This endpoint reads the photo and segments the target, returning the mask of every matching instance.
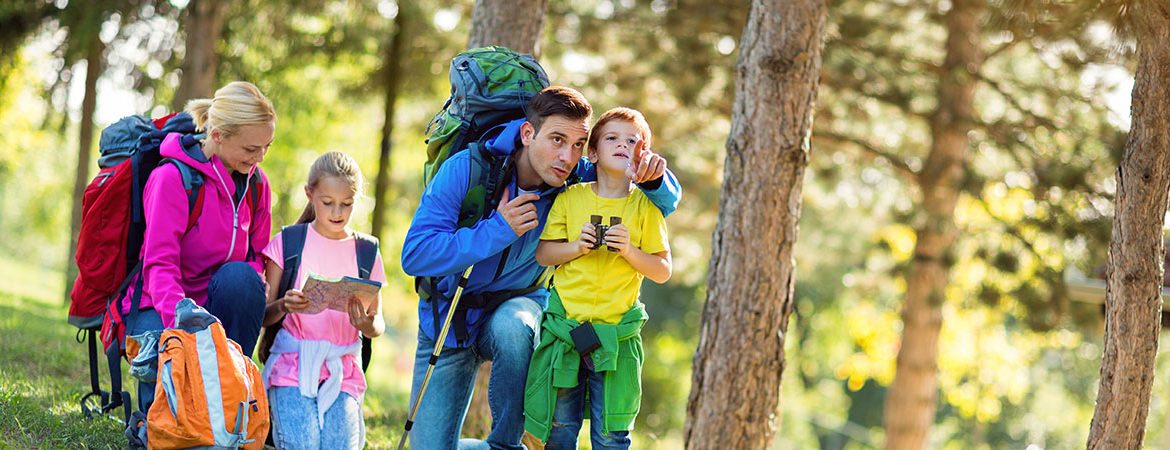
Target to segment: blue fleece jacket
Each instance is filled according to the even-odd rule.
[[[405,238],[401,259],[403,270],[411,276],[441,277],[437,287],[447,300],[453,296],[459,275],[471,265],[475,265],[464,293],[474,293],[524,289],[532,285],[545,269],[535,260],[535,252],[552,202],[565,186],[552,187],[538,193],[540,199],[534,202],[540,219],[537,227],[517,237],[502,216],[493,210],[488,218],[468,228],[457,228],[459,210],[469,188],[469,152],[460,151],[445,161],[424,192]],[[682,189],[674,175],[668,171],[661,182],[652,189],[641,185],[646,195],[666,216],[674,211],[682,197]],[[488,131],[494,137],[486,141],[486,148],[495,155],[510,154],[519,148],[518,137],[523,118]],[[445,342],[445,347],[467,347],[477,339],[481,327],[491,315],[472,308],[467,313],[467,325],[470,341],[459,343],[451,329]],[[432,340],[436,339],[435,315],[430,301],[419,301],[420,331]],[[583,158],[576,167],[576,172],[582,182],[596,180],[596,168]],[[547,290],[541,289],[528,295],[544,307],[548,296]],[[505,249],[510,247],[500,275],[493,279]],[[439,301],[439,318],[446,316],[450,302]],[[509,187],[512,197],[516,197],[516,185],[514,180]]]

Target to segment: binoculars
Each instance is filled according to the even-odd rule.
[[[602,225],[602,216],[598,215],[591,215],[591,222],[595,227],[597,240],[590,249],[598,249],[604,241],[604,237],[610,227],[621,224],[621,217],[617,216],[609,216],[609,225]],[[607,245],[607,249],[610,251],[617,251],[617,249]]]

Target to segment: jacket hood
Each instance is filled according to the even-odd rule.
[[[485,146],[493,155],[500,156],[511,154],[515,152],[521,145],[519,139],[521,125],[527,121],[522,118],[496,126],[488,130],[484,135]]]

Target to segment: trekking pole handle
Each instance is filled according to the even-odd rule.
[[[474,266],[467,267],[461,276],[440,333],[436,338],[436,343],[428,364],[428,368],[421,384],[417,397],[412,402],[410,411],[404,428],[404,432],[399,441],[397,449],[402,450],[419,408],[423,396],[428,385],[439,356],[444,346],[445,340],[450,328],[457,306]]]

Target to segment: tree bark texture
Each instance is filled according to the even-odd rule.
[[[188,100],[200,98],[211,98],[216,88],[216,78],[219,62],[217,46],[221,38],[227,10],[231,2],[216,0],[191,0],[187,7],[185,53],[182,65],[182,77],[171,106],[177,111],[182,109]]]
[[[476,0],[474,8],[472,27],[467,48],[474,48],[494,45],[507,47],[519,53],[527,53],[539,57],[539,41],[542,34],[548,0]]]
[[[374,188],[374,203],[371,234],[381,239],[385,223],[385,217],[388,204],[388,192],[391,181],[392,134],[395,115],[395,107],[398,96],[402,61],[405,57],[404,44],[406,37],[406,28],[408,24],[411,5],[405,2],[400,5],[394,24],[394,33],[383,55],[382,84],[385,90],[384,119],[380,141],[379,159]]]
[[[739,46],[731,133],[728,139],[718,224],[713,237],[707,297],[692,374],[693,385],[688,401],[685,433],[686,449],[769,449],[776,428],[781,378],[785,363],[784,347],[788,320],[793,307],[794,246],[797,239],[803,177],[810,151],[810,135],[819,81],[827,7],[823,0],[797,0],[782,2],[754,0]]]
[[[1138,64],[1132,96],[1132,125],[1117,175],[1116,205],[1111,238],[1107,279],[1105,339],[1098,394],[1087,445],[1088,449],[1142,449],[1151,396],[1160,326],[1164,218],[1170,186],[1170,48],[1165,44],[1170,38],[1170,9],[1151,7],[1148,31],[1138,36]]]
[[[87,64],[81,115],[81,122],[79,126],[78,160],[72,197],[73,201],[71,216],[70,239],[68,258],[66,262],[66,276],[63,303],[68,304],[70,300],[70,295],[77,273],[77,266],[74,261],[81,222],[84,191],[89,181],[94,131],[94,118],[96,107],[96,84],[104,66],[103,56],[105,45],[95,32],[88,47],[86,59]]]
[[[883,420],[886,432],[885,448],[895,450],[917,450],[925,447],[936,410],[938,343],[942,320],[942,310],[950,267],[948,253],[957,236],[954,212],[959,197],[969,146],[968,134],[975,119],[974,98],[977,81],[975,76],[981,68],[983,57],[977,40],[980,35],[979,22],[984,6],[983,0],[954,0],[944,19],[948,35],[945,45],[946,55],[937,87],[938,106],[930,120],[932,140],[930,152],[918,178],[925,221],[916,231],[916,242],[912,262],[906,277],[907,290],[902,312],[903,332],[896,363],[896,373],[886,401]]]

